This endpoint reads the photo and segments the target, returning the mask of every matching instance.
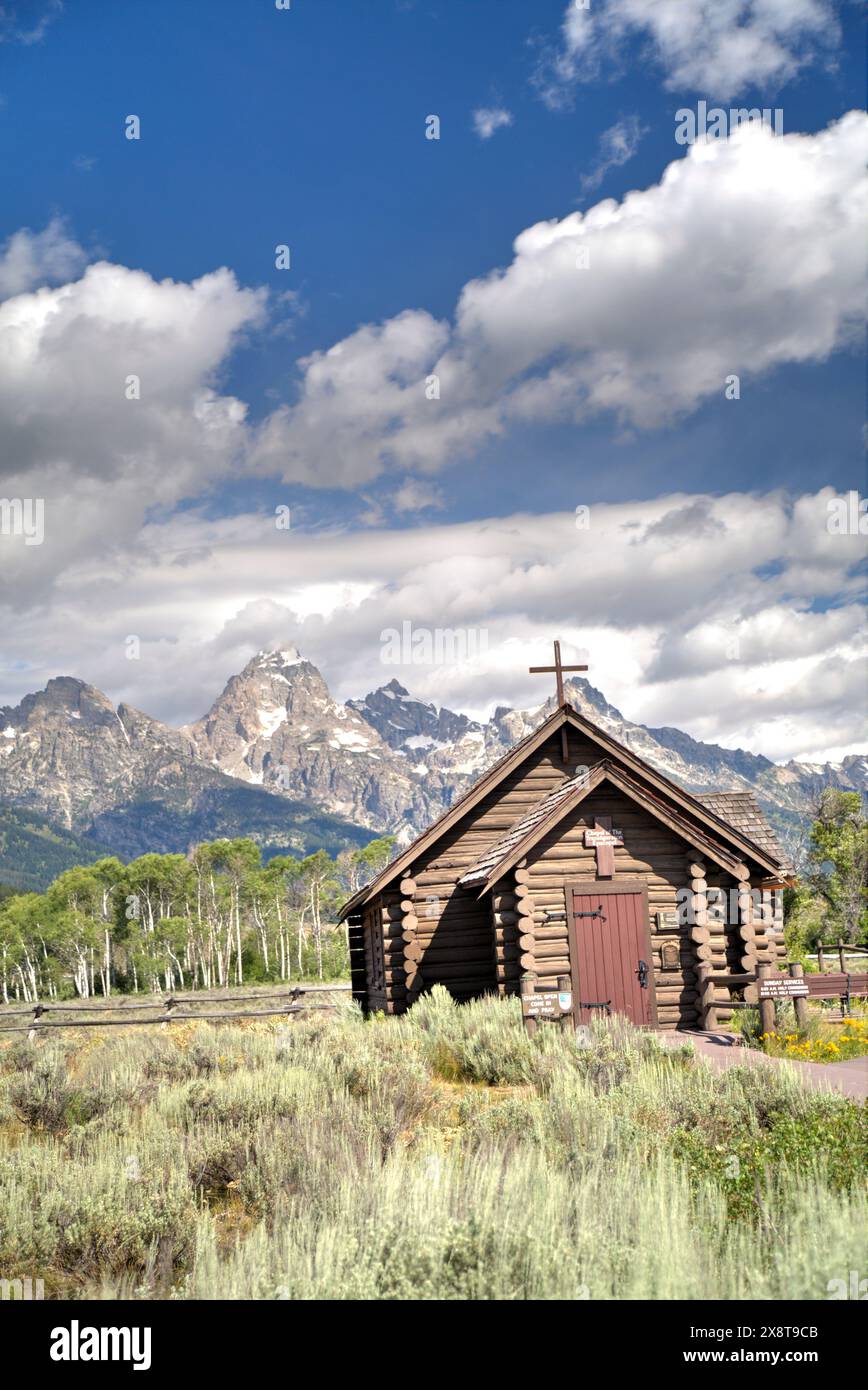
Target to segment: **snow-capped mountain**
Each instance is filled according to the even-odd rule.
[[[396,754],[378,730],[350,705],[334,701],[320,672],[293,648],[258,653],[238,675],[232,677],[207,714],[185,730],[203,761],[223,772],[259,785],[274,793],[310,799],[336,815],[373,830],[414,828],[447,806],[451,790],[443,783],[425,786],[409,759]]]
[[[82,836],[127,858],[148,851],[184,851],[201,840],[250,834],[271,851],[309,852],[322,846],[332,850],[364,843],[371,835],[300,797],[280,797],[228,775],[200,757],[194,739],[124,703],[117,707],[97,688],[72,677],[54,677],[43,691],[26,696],[17,707],[0,707],[0,831],[5,823],[4,806],[21,808],[44,819],[47,825]]]
[[[701,742],[675,727],[651,728],[629,721],[584,677],[565,681],[565,694],[576,710],[680,785],[698,794],[718,790],[752,790],[790,849],[794,850],[824,787],[832,786],[868,795],[868,758],[850,756],[840,764],[803,764],[793,761],[781,766],[760,755]],[[447,778],[459,790],[541,723],[555,708],[554,696],[531,711],[497,707],[491,720],[482,725],[414,699],[395,681],[359,701],[350,702],[357,711],[412,763],[423,756],[429,770]]]
[[[530,711],[499,707],[485,724],[416,698],[395,679],[346,705],[333,700],[321,673],[293,649],[259,653],[227,686],[206,717],[188,729],[202,758],[231,775],[253,781],[278,793],[302,796],[375,831],[391,831],[406,840],[440,814],[475,778],[543,720],[554,709],[554,697]],[[694,791],[753,789],[773,821],[792,846],[825,785],[868,792],[868,760],[854,757],[839,765],[775,764],[763,756],[702,743],[676,728],[651,729],[628,720],[585,678],[566,682],[567,697],[580,712],[677,782]]]
[[[115,707],[99,690],[71,677],[59,677],[15,708],[0,709],[0,802],[25,807],[70,830],[130,855],[149,849],[184,849],[199,839],[248,833],[266,845],[301,849],[361,842],[373,833],[391,832],[405,842],[443,811],[483,771],[552,712],[553,698],[531,711],[499,707],[485,724],[417,699],[396,680],[346,704],[334,700],[321,673],[292,646],[258,653],[226,686],[205,716],[183,730],[174,730],[125,704]],[[868,793],[868,758],[852,757],[837,765],[774,764],[763,756],[702,743],[676,728],[650,728],[629,721],[584,678],[567,682],[567,695],[577,710],[674,780],[694,792],[751,789],[792,849],[826,785]]]

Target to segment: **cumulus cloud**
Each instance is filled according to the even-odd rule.
[[[513,122],[512,113],[503,107],[485,107],[476,109],[473,113],[473,128],[481,140],[488,140],[499,129],[511,126]]]
[[[451,324],[411,309],[379,325],[366,325],[330,349],[304,358],[298,402],[277,411],[259,432],[253,459],[258,470],[324,486],[364,484],[388,468],[431,472],[467,456],[518,425],[580,422],[604,411],[629,426],[654,427],[670,423],[724,390],[727,374],[738,373],[743,392],[752,379],[785,363],[819,361],[852,340],[863,315],[866,116],[854,111],[816,135],[777,135],[757,124],[740,126],[725,140],[698,143],[666,169],[659,184],[526,229],[515,240],[512,264],[464,286]]]
[[[340,698],[363,693],[396,675],[418,696],[484,716],[499,702],[531,708],[549,692],[526,668],[548,654],[553,635],[590,660],[589,677],[629,718],[654,725],[676,725],[705,740],[749,748],[776,759],[834,757],[864,748],[865,635],[859,572],[865,538],[828,533],[828,490],[791,501],[783,495],[667,496],[648,501],[592,505],[588,529],[577,529],[573,513],[521,514],[470,522],[354,532],[277,532],[269,514],[208,519],[193,509],[147,523],[136,546],[123,556],[99,556],[66,572],[52,600],[21,618],[0,606],[4,631],[15,630],[15,664],[0,670],[0,704],[12,701],[58,672],[76,674],[177,725],[203,714],[226,679],[261,646],[293,642],[318,664]],[[488,649],[463,666],[383,666],[381,633],[407,621],[415,628],[461,628],[488,633]],[[126,660],[124,636],[141,638],[141,661]]]
[[[222,269],[189,284],[154,280],[143,272],[97,262],[77,280],[55,287],[14,294],[0,305],[0,481],[5,496],[45,499],[46,544],[36,548],[4,542],[4,579],[21,585],[23,599],[72,562],[132,540],[147,512],[204,493],[236,463],[246,447],[245,404],[219,390],[219,374],[241,332],[263,320],[264,300],[260,292],[240,288],[231,272]],[[78,259],[78,251],[54,225],[35,238],[28,233],[10,239],[3,262],[8,282],[21,283],[36,273],[60,275],[64,263]]]
[[[380,325],[366,325],[326,351],[318,351],[301,360],[302,384],[298,404],[277,409],[259,429],[251,457],[252,465],[263,474],[273,473],[312,485],[346,487],[371,481],[383,470],[384,440],[394,423],[406,424],[407,402],[424,391],[424,371],[448,343],[449,328],[424,311],[407,311]]]
[[[583,9],[570,2],[563,21],[559,46],[543,55],[533,79],[543,99],[553,110],[571,105],[576,83],[596,79],[605,68],[618,72],[627,44],[636,41],[662,75],[669,90],[694,90],[717,99],[726,99],[752,87],[774,91],[835,46],[841,38],[834,0],[686,0],[597,0]]]
[[[740,126],[727,140],[698,143],[666,170],[658,184],[528,228],[516,238],[512,263],[464,286],[451,321],[412,308],[301,359],[295,399],[251,425],[245,404],[220,388],[235,343],[266,320],[265,292],[241,288],[227,269],[187,284],[100,262],[79,274],[83,252],[59,223],[11,237],[0,260],[0,425],[4,434],[0,473],[7,496],[43,496],[57,538],[50,563],[69,560],[76,542],[85,554],[105,535],[130,539],[146,507],[168,507],[213,485],[231,469],[315,486],[361,489],[387,471],[422,476],[474,456],[486,443],[519,427],[583,422],[603,413],[629,428],[666,426],[723,391],[728,374],[739,373],[743,393],[754,378],[784,363],[818,361],[848,343],[862,314],[865,115],[853,112],[819,134],[775,136],[759,125]],[[33,546],[23,562],[33,575],[49,560]],[[128,380],[139,380],[139,399],[128,399]]]

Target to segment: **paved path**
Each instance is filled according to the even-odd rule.
[[[793,1061],[771,1057],[757,1050],[734,1042],[734,1035],[726,1033],[706,1033],[686,1031],[666,1031],[660,1035],[674,1046],[690,1041],[699,1056],[706,1059],[713,1068],[722,1070],[732,1066],[769,1066],[789,1069],[806,1085],[815,1089],[833,1090],[857,1101],[868,1098],[868,1056],[829,1064]]]

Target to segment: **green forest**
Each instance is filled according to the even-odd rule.
[[[190,854],[145,854],[126,864],[111,856],[62,872],[44,893],[0,890],[0,996],[3,1002],[219,987],[253,982],[340,978],[349,974],[346,931],[334,925],[340,903],[387,864],[393,853],[394,837],[382,837],[357,850],[344,850],[334,858],[322,849],[303,859],[280,855],[263,864],[259,847],[250,839],[219,840],[197,846]]]
[[[339,904],[389,862],[394,852],[395,837],[384,836],[359,849],[346,849],[333,856],[322,849],[304,858],[277,856],[264,863],[260,849],[251,839],[220,839],[198,845],[189,855],[147,853],[125,864],[112,855],[61,872],[43,893],[0,888],[0,996],[2,1002],[219,987],[247,983],[309,979],[333,980],[348,975],[347,932],[335,924]],[[818,941],[868,945],[868,823],[858,794],[828,790],[823,796],[800,858],[798,878],[785,894],[786,942],[789,959],[806,961]]]

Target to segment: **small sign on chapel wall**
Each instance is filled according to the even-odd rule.
[[[680,962],[680,946],[678,940],[669,940],[662,943],[661,948],[661,967],[665,970],[678,970]]]
[[[609,830],[597,827],[589,828],[584,830],[584,841],[585,847],[611,846],[623,846],[623,831],[616,829]]]
[[[568,993],[560,993],[553,991],[546,991],[527,995],[522,998],[524,1016],[539,1019],[558,1019],[572,1008],[572,995]]]
[[[585,847],[593,847],[595,854],[597,876],[601,878],[612,877],[615,869],[614,848],[623,846],[623,832],[612,827],[611,816],[595,816],[593,827],[585,827],[583,840]]]

